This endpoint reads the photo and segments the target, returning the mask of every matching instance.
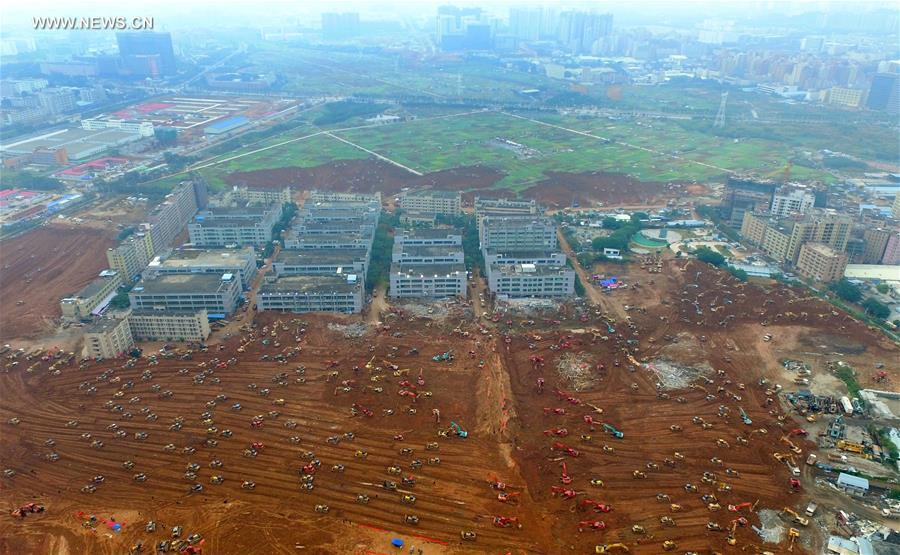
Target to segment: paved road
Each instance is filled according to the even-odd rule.
[[[611,316],[617,320],[624,319],[627,315],[621,305],[607,297],[596,288],[591,279],[591,274],[585,270],[578,260],[576,255],[567,241],[561,230],[557,229],[557,234],[561,249],[571,261],[573,266],[585,289],[585,293],[592,304],[600,307],[603,312]]]

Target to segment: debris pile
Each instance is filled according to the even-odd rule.
[[[780,543],[784,537],[785,529],[782,521],[779,517],[779,513],[775,510],[765,509],[759,511],[758,515],[760,519],[761,528],[754,527],[754,529],[763,541],[767,543]]]
[[[328,323],[328,329],[342,334],[347,338],[357,338],[365,336],[369,330],[369,326],[364,322],[357,322],[348,324]]]
[[[711,369],[707,367],[695,367],[679,365],[664,359],[659,359],[645,364],[645,367],[649,369],[655,373],[663,389],[680,389],[688,387],[698,377],[709,373]]]
[[[585,353],[565,353],[560,359],[557,368],[559,375],[570,384],[574,390],[579,391],[589,388],[595,384],[595,377],[592,371],[593,364],[589,356]]]

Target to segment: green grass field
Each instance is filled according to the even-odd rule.
[[[700,181],[721,179],[727,173],[719,168],[773,175],[783,168],[790,154],[781,144],[763,139],[735,139],[719,137],[684,128],[672,120],[634,120],[582,119],[545,114],[536,115],[534,119],[608,138],[608,142],[495,112],[481,112],[440,119],[424,118],[404,123],[335,131],[336,135],[422,173],[428,173],[462,166],[481,165],[497,169],[507,174],[496,186],[520,191],[541,180],[547,171],[587,172],[602,171],[625,173],[647,181],[694,180]],[[265,147],[272,148],[219,163],[201,170],[214,186],[223,184],[227,173],[291,166],[310,167],[336,160],[369,158],[367,153],[324,134],[314,135],[316,128],[310,125],[300,127],[230,154],[217,157],[214,161],[221,161]],[[794,165],[794,178],[831,181],[832,177],[824,172]],[[514,141],[530,149],[524,153],[502,145],[496,139]],[[345,122],[337,128],[353,127],[361,122]]]

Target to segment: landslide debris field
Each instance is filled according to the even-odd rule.
[[[388,312],[366,335],[340,333],[353,317],[261,314],[256,329],[186,358],[91,361],[4,358],[0,378],[0,466],[16,473],[2,479],[4,502],[10,509],[34,500],[48,511],[5,523],[0,553],[122,553],[140,540],[149,547],[169,537],[173,525],[203,536],[207,553],[290,553],[388,553],[390,538],[400,537],[429,553],[589,553],[595,545],[623,543],[634,553],[661,553],[664,540],[677,543],[677,552],[735,551],[749,545],[786,552],[788,520],[781,521],[780,544],[764,544],[750,526],[760,526],[758,510],[801,506],[811,485],[791,494],[789,470],[771,455],[789,450],[778,438],[797,425],[757,381],[778,376],[760,336],[776,327],[842,336],[866,345],[870,357],[896,357],[896,351],[857,322],[832,314],[830,306],[783,288],[766,293],[697,262],[672,261],[654,275],[634,266],[628,275],[632,287],[611,302],[631,302],[625,318],[607,322],[592,309],[573,306],[532,318],[502,314],[496,322],[439,322]],[[698,369],[689,387],[657,390],[658,372],[684,371]],[[649,286],[669,301],[642,307],[636,301]],[[735,529],[736,547],[726,545],[727,527],[741,515],[749,525]],[[811,552],[811,530],[805,529],[795,552]],[[435,362],[431,357],[450,351],[454,360]],[[453,432],[451,421],[469,433],[465,439]],[[795,440],[804,457],[811,444]],[[159,523],[154,533],[144,530],[149,520]],[[461,532],[475,532],[475,541],[462,540]],[[84,525],[89,514],[98,517],[96,526]],[[616,439],[604,423],[625,434]],[[741,407],[753,423],[742,423]],[[112,517],[123,527],[111,531]]]
[[[111,231],[85,227],[78,228],[50,224],[30,231],[20,236],[0,242],[0,270],[2,274],[0,281],[0,308],[4,316],[0,325],[0,339],[35,336],[55,326],[55,321],[61,314],[59,300],[75,293],[92,281],[107,266],[106,249],[116,244]]]

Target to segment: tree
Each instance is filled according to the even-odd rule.
[[[625,223],[613,217],[607,217],[602,220],[601,224],[604,229],[611,229],[615,230],[621,228]]]
[[[890,315],[891,311],[889,307],[874,297],[868,297],[862,304],[862,306],[869,315],[880,320],[886,319]]]
[[[748,279],[748,273],[744,270],[737,268],[733,266],[728,266],[727,271],[732,275],[741,281],[745,283]]]
[[[696,257],[700,260],[714,266],[719,267],[723,266],[725,263],[725,257],[721,254],[707,247],[701,247],[695,250]]]
[[[845,301],[852,303],[856,303],[860,301],[862,297],[862,293],[859,287],[855,285],[846,279],[841,279],[841,280],[831,285],[830,288],[838,297]]]
[[[885,283],[879,283],[876,287],[877,291],[882,294],[886,294],[890,292],[890,287]]]

